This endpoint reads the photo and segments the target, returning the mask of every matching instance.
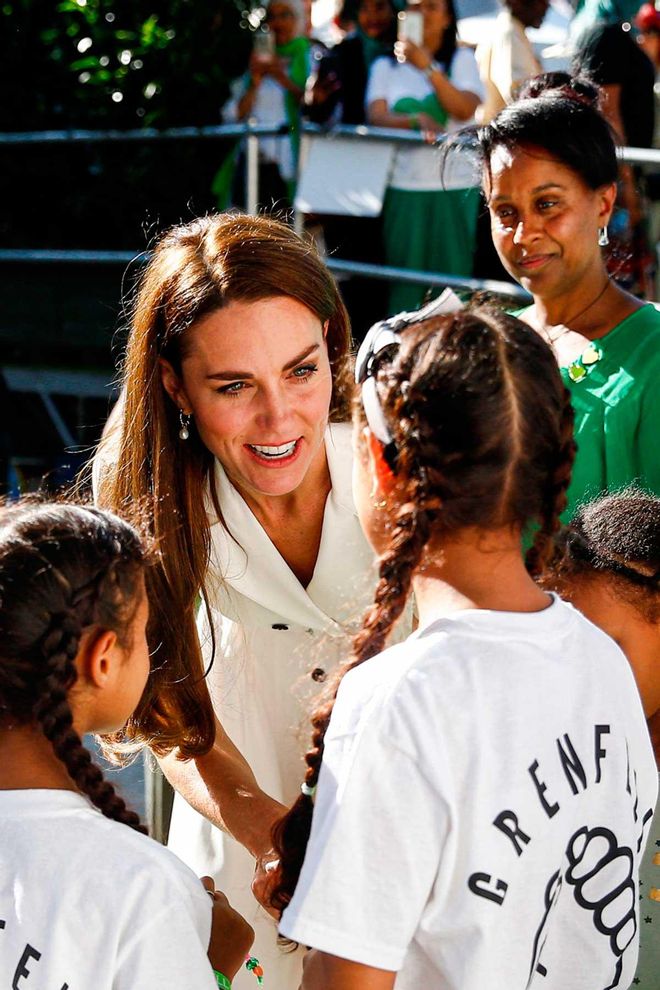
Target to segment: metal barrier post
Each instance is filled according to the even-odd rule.
[[[296,170],[296,190],[300,179],[301,172],[305,164],[309,150],[310,136],[301,128],[297,167]],[[295,231],[299,236],[303,234],[304,230],[304,214],[296,208],[294,195],[293,214],[293,226]]]
[[[259,140],[256,134],[248,132],[247,140],[246,161],[246,212],[252,215],[256,215],[258,211],[259,183],[258,157],[259,151]],[[248,122],[252,124],[253,120]]]

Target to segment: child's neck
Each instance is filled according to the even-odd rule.
[[[548,595],[539,588],[526,570],[521,551],[520,534],[508,528],[494,531],[466,529],[442,539],[441,545],[427,555],[428,561],[412,579],[421,626],[442,617],[466,609],[485,609],[497,611],[524,612],[539,612],[550,605]]]
[[[11,729],[3,729],[0,733],[0,790],[46,788],[78,791],[61,761],[56,757],[48,740],[36,729],[31,726],[22,726]]]

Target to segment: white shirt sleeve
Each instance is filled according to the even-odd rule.
[[[365,108],[368,108],[371,103],[376,100],[386,100],[389,105],[390,90],[391,60],[390,56],[381,56],[374,61],[370,70],[365,95]]]
[[[371,705],[371,715],[354,736],[342,735],[341,691],[332,716],[340,734],[328,733],[309,846],[294,898],[282,917],[280,932],[296,941],[340,957],[385,970],[399,971],[433,888],[448,824],[447,807],[423,773],[423,757],[410,751],[408,727],[398,723],[397,711],[381,717],[378,705]],[[392,738],[404,741],[394,746]]]
[[[473,50],[467,47],[457,47],[451,66],[450,80],[457,89],[468,91],[475,94],[482,102],[484,98],[484,86],[480,76],[478,65]]]

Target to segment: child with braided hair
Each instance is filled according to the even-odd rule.
[[[148,609],[144,581],[147,559],[137,531],[110,513],[76,504],[23,503],[0,506],[0,985],[17,988],[36,984],[56,990],[158,990],[225,986],[241,965],[254,935],[208,877],[202,883],[175,856],[148,838],[144,827],[94,763],[81,738],[86,732],[113,733],[122,728],[140,700],[151,668],[146,636]],[[213,967],[221,973],[224,984],[214,977]]]
[[[630,668],[616,644],[558,597],[544,592],[533,580],[549,557],[565,504],[574,450],[571,405],[550,348],[535,331],[513,317],[481,308],[439,317],[432,306],[417,314],[406,314],[371,329],[357,357],[355,492],[360,520],[380,559],[380,583],[349,660],[312,716],[314,733],[302,795],[275,831],[280,863],[271,888],[271,904],[281,911],[280,934],[312,948],[304,969],[303,990],[440,990],[592,990],[628,986],[636,965],[638,917],[637,872],[657,792],[657,777],[644,716]],[[419,627],[405,643],[386,648],[388,634],[412,591],[418,604]],[[537,527],[526,565],[521,548],[524,533]]]

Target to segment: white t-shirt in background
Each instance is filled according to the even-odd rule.
[[[171,853],[155,841],[101,815],[82,796],[67,790],[0,790],[0,987],[42,990],[214,990],[216,984],[207,955],[211,920],[211,903],[198,878]]]
[[[412,146],[397,146],[390,186],[397,189],[433,191],[467,188],[480,185],[480,177],[475,156],[467,152],[454,152],[447,160],[443,169],[438,147]],[[406,62],[400,63],[390,56],[382,56],[374,61],[370,71],[365,100],[366,109],[374,100],[384,100],[390,110],[404,97],[422,101],[436,92],[425,72]],[[472,92],[482,99],[484,90],[473,51],[465,47],[458,47],[452,60],[449,79],[456,88]],[[452,132],[469,125],[471,121],[459,121],[449,116],[445,130]]]
[[[627,987],[635,972],[638,922],[638,868],[656,798],[657,775],[640,700],[628,663],[616,644],[558,598],[539,614],[470,610],[436,621],[348,674],[342,682],[327,735],[309,847],[296,893],[281,922],[281,933],[301,943],[365,965],[398,972],[396,990],[601,990],[605,987]]]

